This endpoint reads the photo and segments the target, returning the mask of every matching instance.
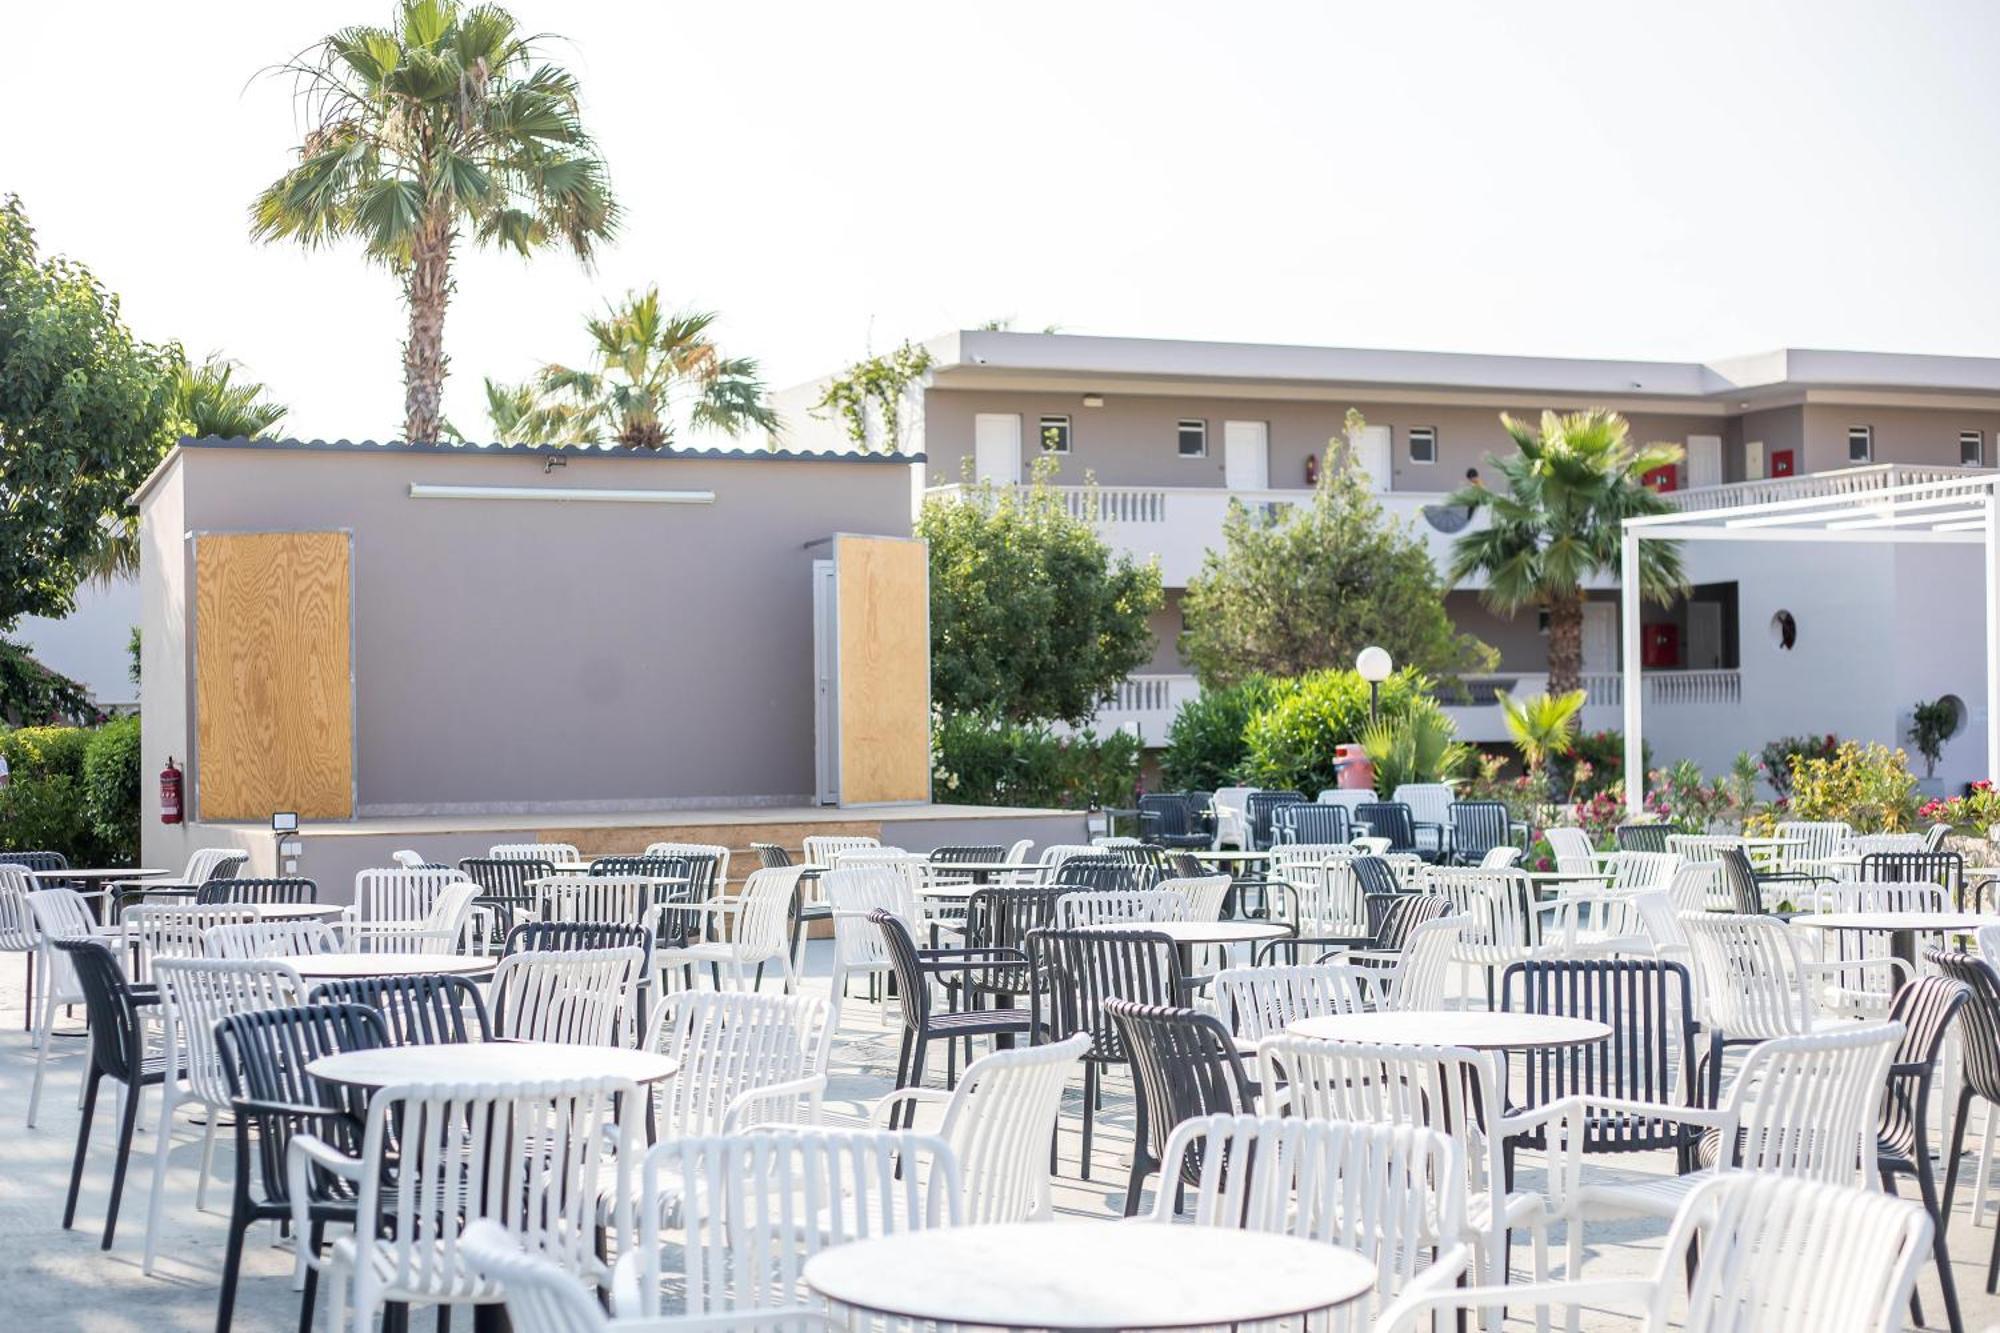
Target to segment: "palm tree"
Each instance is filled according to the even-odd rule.
[[[488,377],[484,382],[492,440],[497,443],[538,445],[555,444],[577,444],[589,442],[589,425],[574,408],[566,404],[548,404],[533,383],[505,383]]]
[[[1529,776],[1546,799],[1546,772],[1549,759],[1571,753],[1586,695],[1581,689],[1562,694],[1544,693],[1519,701],[1503,690],[1497,693],[1505,725],[1526,763]]]
[[[641,294],[631,294],[585,325],[595,345],[596,370],[581,370],[550,363],[535,378],[540,402],[532,416],[545,431],[586,439],[612,438],[627,446],[659,448],[672,442],[680,416],[697,428],[713,428],[735,436],[754,426],[776,433],[781,420],[768,403],[755,359],[723,357],[708,334],[717,316],[711,312],[664,313],[657,286]]]
[[[1622,520],[1669,511],[1669,504],[1641,481],[1645,473],[1677,462],[1684,451],[1674,444],[1632,445],[1627,422],[1617,413],[1594,409],[1565,415],[1543,412],[1539,432],[1504,414],[1500,418],[1518,452],[1496,461],[1506,489],[1469,485],[1455,492],[1446,503],[1489,512],[1490,521],[1457,537],[1450,574],[1453,584],[1477,573],[1485,578],[1482,601],[1509,616],[1530,605],[1545,609],[1549,615],[1548,692],[1562,695],[1580,688],[1585,581],[1619,567]],[[1640,542],[1640,595],[1662,604],[1687,587],[1678,542]]]
[[[173,385],[173,411],[183,424],[183,433],[196,437],[264,439],[289,412],[286,406],[265,399],[265,385],[253,382],[236,382],[234,376],[241,366],[214,353],[198,365],[183,362],[176,367]]]
[[[458,0],[402,0],[393,27],[355,26],[340,29],[279,69],[295,77],[297,103],[310,127],[293,166],[259,196],[252,209],[251,234],[261,240],[293,239],[310,248],[352,238],[404,280],[409,332],[404,348],[406,440],[433,443],[440,437],[442,387],[447,368],[442,329],[452,288],[452,255],[463,228],[480,244],[497,244],[524,254],[560,243],[584,261],[617,230],[618,214],[604,166],[580,119],[576,79],[543,59],[535,38],[523,36],[509,12],[494,5],[462,6]]]

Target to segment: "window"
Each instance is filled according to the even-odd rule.
[[[1178,455],[1185,458],[1197,458],[1206,456],[1206,421],[1201,419],[1182,419],[1177,423]]]
[[[1971,467],[1983,467],[1983,432],[1978,430],[1960,431],[1959,438],[1960,465]]]
[[[1049,415],[1040,417],[1039,427],[1043,452],[1066,454],[1071,451],[1071,418],[1067,415]]]
[[[1853,426],[1848,429],[1848,451],[1849,461],[1853,463],[1866,463],[1872,460],[1872,426]]]
[[[1436,448],[1437,434],[1435,426],[1410,427],[1407,433],[1409,458],[1412,463],[1431,464],[1436,462]]]

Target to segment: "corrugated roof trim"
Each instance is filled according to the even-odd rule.
[[[182,438],[181,447],[310,452],[378,452],[453,455],[481,455],[560,456],[590,458],[830,462],[907,464],[925,462],[925,454],[743,449],[696,449],[674,448],[651,449],[617,445],[556,445],[444,443],[413,443],[402,441],[375,441],[224,438],[211,436]]]

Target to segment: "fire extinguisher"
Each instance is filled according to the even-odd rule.
[[[1316,453],[1309,453],[1305,460],[1305,481],[1308,486],[1313,486],[1317,484],[1319,472],[1319,460]]]
[[[180,824],[182,820],[182,773],[170,755],[160,775],[160,819],[163,824]]]

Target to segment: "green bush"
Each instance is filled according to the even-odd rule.
[[[1442,782],[1460,776],[1473,759],[1473,747],[1456,740],[1456,724],[1432,698],[1420,697],[1411,700],[1402,716],[1386,715],[1363,727],[1363,745],[1373,769],[1376,791],[1387,794],[1406,784]]]
[[[1761,749],[1759,756],[1763,776],[1781,800],[1791,795],[1795,764],[1802,759],[1832,759],[1841,744],[1834,733],[1820,735],[1783,737],[1767,742]]]
[[[1232,686],[1205,691],[1181,706],[1170,726],[1166,746],[1160,757],[1161,775],[1167,790],[1208,791],[1235,784],[1242,774],[1249,753],[1245,733],[1251,716],[1294,687],[1292,682],[1255,675]]]
[[[1907,831],[1913,826],[1919,805],[1918,787],[1903,751],[1875,743],[1864,746],[1848,740],[1840,743],[1830,757],[1795,756],[1792,761],[1792,792],[1789,804],[1790,818],[1813,821],[1845,821],[1861,833]]]
[[[0,734],[0,751],[7,759],[11,781],[0,789],[0,850],[53,850],[63,853],[74,866],[133,865],[137,855],[140,781],[139,719],[120,718],[99,728],[55,727],[24,728]]]
[[[141,721],[136,714],[112,720],[91,733],[85,753],[82,786],[93,833],[107,848],[115,849],[111,864],[121,864],[128,859],[136,859],[141,789]]]
[[[1370,715],[1368,684],[1352,669],[1327,669],[1298,677],[1252,714],[1245,728],[1246,759],[1243,776],[1260,786],[1295,789],[1308,794],[1335,785],[1335,746],[1360,743]],[[1380,715],[1385,720],[1399,719],[1430,698],[1431,681],[1419,672],[1405,668],[1381,684]]]
[[[1076,736],[1058,736],[1047,726],[1009,723],[965,714],[935,716],[933,731],[933,796],[939,803],[1072,808],[1127,805],[1138,780],[1141,750],[1138,738],[1122,730],[1100,737],[1087,730]]]

